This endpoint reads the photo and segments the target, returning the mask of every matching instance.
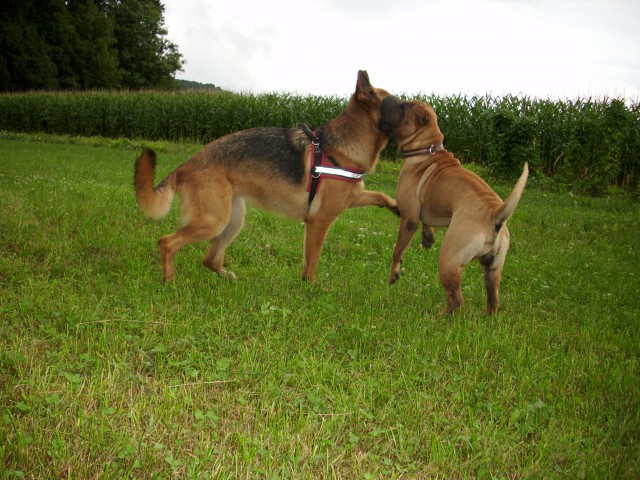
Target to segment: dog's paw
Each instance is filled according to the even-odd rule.
[[[423,237],[421,243],[422,247],[426,249],[428,249],[432,247],[435,241],[434,237],[428,238]]]
[[[386,206],[385,207],[391,211],[393,213],[398,216],[400,216],[399,208],[398,207],[397,203],[394,199],[390,199],[390,200]]]
[[[386,208],[396,215],[399,216],[400,216],[400,214],[399,209],[397,205],[394,200],[394,202],[386,205],[380,205],[380,207],[385,208]]]
[[[396,283],[399,280],[400,276],[400,272],[392,272],[389,279],[389,284],[392,285]]]
[[[435,242],[435,237],[433,227],[423,224],[421,239],[421,243],[424,249],[428,249],[432,247]]]

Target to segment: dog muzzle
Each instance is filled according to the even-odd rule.
[[[381,119],[378,126],[381,130],[391,136],[392,134],[394,126],[400,125],[404,118],[404,103],[394,96],[390,95],[384,99],[381,105],[380,110]]]

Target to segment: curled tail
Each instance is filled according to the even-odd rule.
[[[500,225],[506,221],[514,212],[518,204],[527,181],[529,171],[527,162],[525,162],[522,173],[510,195],[496,213],[495,218],[495,224]]]
[[[137,202],[141,210],[148,216],[156,220],[165,217],[169,210],[175,193],[175,177],[173,173],[166,178],[156,187],[153,186],[156,163],[156,153],[150,149],[145,149],[136,162],[135,167],[135,171],[134,182]]]

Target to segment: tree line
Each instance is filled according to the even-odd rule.
[[[164,24],[164,7],[159,0],[1,0],[0,8],[0,92],[39,90],[137,89],[153,88],[166,89],[179,88],[173,75],[182,68],[184,61],[176,46],[166,38],[168,32]]]

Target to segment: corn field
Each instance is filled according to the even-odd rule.
[[[640,107],[637,101],[629,103],[619,99],[579,99],[571,101],[542,100],[519,96],[506,96],[502,98],[454,96],[441,97],[416,95],[432,105],[438,114],[446,145],[464,163],[472,163],[494,178],[512,180],[521,170],[523,162],[528,160],[533,172],[532,181],[566,187],[578,193],[601,195],[620,188],[636,193],[640,166]],[[321,126],[340,113],[346,104],[347,97],[300,96],[287,94],[238,94],[227,92],[92,92],[38,92],[0,95],[0,131],[33,133],[206,143],[234,131],[260,126],[293,127],[302,122],[314,127]],[[400,157],[392,141],[383,159],[395,160]]]

